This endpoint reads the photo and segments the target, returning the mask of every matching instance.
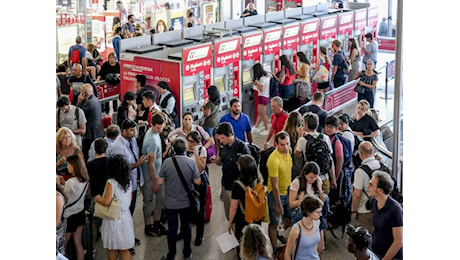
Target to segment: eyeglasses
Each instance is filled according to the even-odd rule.
[[[193,140],[187,139],[187,142],[191,143],[195,143],[195,141]]]

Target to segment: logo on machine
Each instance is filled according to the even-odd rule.
[[[275,41],[280,40],[281,34],[281,30],[276,30],[278,31],[274,31],[272,32],[266,33],[265,38],[265,43]]]
[[[376,8],[371,8],[373,9],[368,9],[368,17],[374,17],[378,16],[378,9]]]
[[[362,10],[364,11],[356,11],[355,14],[355,20],[362,20],[366,18],[366,13],[365,11],[367,10]]]
[[[189,54],[188,55],[187,60],[188,62],[196,60],[202,59],[208,56],[208,53],[210,46],[206,46],[206,47],[190,50]]]
[[[322,29],[327,29],[334,26],[336,21],[335,17],[333,18],[323,20]]]
[[[259,35],[251,36],[252,37],[247,37],[244,42],[243,47],[244,48],[253,47],[251,46],[259,45],[261,42],[262,36],[260,33]]]
[[[218,52],[220,54],[236,50],[239,41],[237,38],[237,40],[225,42],[220,44],[220,46]]]
[[[285,29],[284,34],[284,38],[288,38],[291,37],[298,36],[299,32],[299,26],[294,26],[296,27],[287,28]]]
[[[344,15],[340,17],[340,24],[346,24],[351,23],[353,15],[354,14],[346,14],[348,15]]]
[[[305,25],[303,30],[303,34],[305,34],[317,31],[317,28],[318,22],[314,22],[316,23],[310,23]]]

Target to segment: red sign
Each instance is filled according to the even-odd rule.
[[[337,15],[336,15],[329,17],[325,18],[321,18],[321,22],[320,39],[322,39],[335,38],[337,34]]]
[[[115,97],[119,97],[118,96],[120,93],[120,84],[114,85],[110,85],[106,83],[101,83],[103,84],[97,85],[97,96],[100,101],[104,99]]]
[[[197,47],[189,48],[183,48],[183,76],[190,76],[195,75],[204,70],[211,69],[213,65],[212,62],[213,58],[212,49],[212,43],[202,44]]]
[[[355,82],[347,86],[342,86],[341,89],[331,94],[326,94],[325,103],[325,105],[326,111],[330,111],[354,99],[356,99],[357,94],[358,93],[354,91],[354,87],[357,85],[358,81]]]
[[[300,42],[299,41],[299,33],[300,25],[296,24],[292,26],[284,27],[283,34],[283,49],[291,49],[297,51],[297,48]]]
[[[73,25],[78,23],[81,24],[85,24],[85,18],[84,14],[79,14],[78,16],[74,14],[62,13],[58,13],[60,14],[56,14],[56,22],[58,27],[61,26]]]
[[[355,10],[355,21],[354,25],[355,29],[353,30],[359,30],[363,32],[364,32],[366,25],[367,19],[366,14],[367,16],[367,10],[365,9]]]
[[[271,30],[269,31],[265,31],[264,40],[264,44],[263,48],[265,56],[266,55],[272,54],[279,55],[281,48],[281,34],[282,28],[278,28],[278,29]]]
[[[377,39],[378,43],[378,47],[379,51],[382,50],[390,51],[394,52],[396,49],[396,40],[395,38],[381,37],[380,37]]]
[[[370,27],[377,27],[378,21],[378,7],[371,7],[373,8],[368,8],[367,19],[367,26]]]
[[[260,61],[260,57],[262,54],[262,32],[260,32],[260,33],[248,35],[243,35],[243,60],[255,60]]]
[[[306,45],[312,42],[316,43],[319,37],[319,20],[314,20],[316,21],[308,22],[301,24],[301,43],[302,45]]]
[[[338,34],[341,35],[347,34],[350,35],[352,34],[354,25],[354,13],[352,12],[347,12],[338,15]]]
[[[241,37],[236,37],[238,38],[233,38],[229,40],[219,41],[220,42],[215,42],[214,47],[215,53],[214,57],[215,67],[224,67],[234,62],[237,62],[242,58],[240,57],[241,53]]]

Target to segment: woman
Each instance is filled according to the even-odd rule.
[[[354,136],[352,130],[349,125],[349,117],[347,114],[343,114],[338,117],[339,119],[339,123],[338,128],[341,132],[343,136],[343,137],[347,138],[350,142],[352,149],[354,149]]]
[[[205,117],[204,120],[200,121],[200,124],[209,135],[210,136],[214,136],[214,131],[219,121],[218,112],[220,105],[221,100],[220,93],[218,89],[215,85],[211,85],[207,90],[209,98],[206,104],[200,107],[200,111],[202,111]]]
[[[324,249],[324,230],[327,226],[325,216],[329,210],[328,206],[329,204],[327,195],[322,191],[322,181],[318,176],[320,169],[318,165],[314,162],[307,162],[303,168],[301,174],[295,178],[292,182],[290,187],[289,198],[289,206],[293,209],[292,216],[292,221],[296,222],[302,219],[302,211],[300,207],[303,200],[306,196],[314,196],[322,201],[324,206],[322,211],[322,215],[320,219],[320,223],[319,228],[321,238],[318,244],[317,250],[320,257]]]
[[[87,46],[87,65],[92,66],[94,66],[96,69],[96,75],[99,74],[101,67],[102,60],[102,56],[98,51],[94,44],[90,43]],[[93,78],[96,79],[96,78],[97,77]]]
[[[269,129],[268,122],[268,118],[266,108],[270,101],[269,97],[270,87],[270,77],[268,73],[264,70],[262,64],[256,63],[253,67],[253,76],[254,90],[258,91],[258,96],[257,119],[252,132],[260,132],[260,135],[268,135]],[[265,130],[261,132],[259,127],[262,120],[264,124]]]
[[[67,158],[71,155],[78,154],[82,158],[84,158],[83,154],[81,150],[78,146],[76,142],[76,137],[70,129],[66,127],[61,127],[56,133],[56,175],[62,175],[66,180],[72,177],[70,174],[67,167]]]
[[[102,66],[98,76],[97,75],[97,80],[105,80],[106,76],[110,73],[120,75],[120,64],[117,60],[114,52],[110,52],[108,56],[108,61],[104,62]]]
[[[312,91],[310,77],[310,63],[305,53],[303,52],[297,52],[297,57],[299,57],[300,65],[297,70],[296,73],[297,79],[293,82],[295,85],[297,89],[297,94],[301,105],[305,104],[311,100]]]
[[[352,67],[352,68],[348,74],[354,76],[358,70],[359,71],[360,71],[361,65],[360,58],[361,60],[360,54],[360,50],[359,50],[357,42],[355,38],[351,38],[348,40],[349,52],[349,62],[351,63]],[[351,81],[353,79],[350,77],[349,81]]]
[[[162,20],[161,19],[157,22],[156,27],[156,33],[162,33],[166,31],[168,31],[168,29],[166,23]]]
[[[304,132],[304,120],[300,113],[296,111],[292,111],[286,120],[283,130],[287,132],[289,136],[291,141],[290,145],[292,153],[294,151],[298,140],[303,136]],[[303,167],[303,157],[299,157],[293,156],[293,165],[291,175],[292,178],[294,178],[299,174]]]
[[[357,107],[357,113],[353,115],[350,122],[350,126],[353,131],[353,134],[357,136],[366,141],[371,141],[371,138],[376,137],[380,134],[379,127],[376,122],[372,116],[370,111],[370,107],[369,103],[365,100],[359,100]]]
[[[358,101],[362,100],[364,99],[368,101],[370,105],[370,109],[374,107],[374,93],[378,79],[377,75],[378,73],[374,68],[374,62],[371,60],[366,62],[366,70],[362,71],[357,71],[354,76],[354,80],[360,78],[360,81],[357,83],[365,88],[365,92],[364,94],[358,93]]]
[[[63,186],[60,185],[57,179],[56,186],[56,251],[62,254],[63,255],[65,255],[65,236],[66,224],[66,220],[63,216],[64,206],[67,200],[66,196],[65,195]]]
[[[116,29],[119,27],[121,27],[121,24],[120,17],[116,16],[113,17],[112,28],[112,37],[115,36],[116,32]]]
[[[154,28],[151,23],[151,17],[149,16],[148,15],[145,19],[145,23],[143,29],[142,27],[144,35],[149,35],[151,30],[154,29]]]
[[[129,119],[135,120],[137,114],[136,109],[136,96],[133,92],[129,91],[128,91],[126,92],[125,92],[121,106],[118,107],[117,120],[117,124],[121,127],[121,123],[127,118],[131,118]]]
[[[196,22],[195,18],[191,9],[187,9],[186,13],[186,17],[184,21],[184,27],[190,28],[196,26]]]
[[[205,214],[206,195],[209,182],[208,174],[206,165],[206,161],[207,155],[206,150],[201,144],[201,135],[196,131],[192,131],[186,135],[187,147],[187,155],[193,159],[194,159],[200,173],[201,179],[201,185],[195,185],[195,189],[200,193],[200,210],[198,214],[198,218],[196,220],[196,231],[195,246],[200,246],[204,240],[203,235],[204,234]]]
[[[320,257],[317,250],[317,246],[321,239],[319,226],[323,203],[321,200],[314,196],[307,195],[300,203],[302,215],[302,219],[294,224],[290,232],[286,247],[286,252],[284,256],[284,260],[290,260],[293,247],[299,238],[300,239],[298,247],[296,249],[294,260],[320,260]]]
[[[178,137],[182,137],[186,138],[187,135],[193,131],[197,131],[200,135],[202,139],[200,140],[200,144],[204,143],[203,147],[208,150],[210,146],[214,144],[212,139],[202,127],[198,125],[193,125],[193,120],[192,113],[187,111],[188,112],[184,112],[182,119],[182,123],[183,123],[182,127],[179,127],[169,133],[168,137],[172,143],[173,140]]]
[[[294,87],[292,83],[296,76],[295,70],[293,64],[286,55],[282,55],[280,58],[281,64],[281,70],[278,78],[275,73],[273,75],[280,83],[280,96],[285,100],[287,100],[293,97],[294,97]],[[292,110],[286,110],[289,112]]]
[[[82,232],[86,219],[84,209],[84,198],[88,188],[88,182],[89,178],[85,164],[82,158],[77,154],[75,155],[70,155],[67,159],[68,164],[67,165],[69,172],[73,177],[65,181],[64,192],[68,198],[68,202],[64,212],[64,218],[67,218],[67,224],[65,236],[65,247],[72,236],[74,243],[78,260],[84,260],[84,249],[82,243]]]
[[[240,254],[243,259],[248,260],[267,260],[272,258],[270,251],[270,245],[271,247],[270,241],[268,237],[261,226],[256,224],[250,224],[243,228],[243,233],[241,243],[241,249]]]
[[[231,202],[229,212],[228,232],[231,234],[232,230],[232,224],[235,224],[234,232],[236,237],[239,242],[242,235],[242,231],[245,226],[250,224],[246,222],[244,214],[241,209],[241,206],[244,210],[245,206],[245,191],[237,181],[233,183],[231,197]],[[238,162],[238,168],[240,172],[240,177],[238,180],[246,187],[248,186],[254,188],[259,181],[258,176],[257,165],[254,159],[251,155],[244,154],[239,157]],[[254,222],[260,225],[262,221]],[[239,249],[236,251],[239,252]],[[239,259],[239,253],[238,256]]]
[[[95,202],[108,207],[114,196],[120,200],[121,218],[117,220],[103,219],[101,229],[103,247],[108,250],[108,259],[113,260],[117,259],[117,251],[119,252],[122,260],[132,259],[129,249],[134,247],[134,231],[132,218],[129,209],[132,197],[131,192],[131,184],[129,174],[129,165],[122,155],[115,155],[108,158],[107,169],[109,179],[107,180],[103,196],[99,195],[95,196]]]
[[[159,105],[162,111],[163,112],[167,114],[172,120],[176,127],[179,125],[178,114],[177,116],[176,105],[176,101],[171,89],[170,88],[168,84],[164,81],[161,81],[157,83],[156,87],[158,90],[160,94]]]
[[[253,2],[249,2],[246,8],[243,13],[242,13],[240,18],[246,17],[249,16],[256,15],[258,14]]]
[[[316,74],[318,70],[320,66],[320,65],[324,65],[324,66],[329,72],[330,75],[331,62],[327,56],[327,48],[323,46],[320,46],[319,60],[318,58],[316,66],[315,71]],[[328,91],[329,87],[329,75],[327,82],[317,83],[317,91],[323,92],[324,94]]]

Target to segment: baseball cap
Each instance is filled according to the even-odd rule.
[[[352,238],[356,246],[361,249],[369,247],[372,241],[372,239],[371,235],[368,230],[362,227],[354,227],[353,225],[349,224],[347,227],[346,231],[348,235]]]

